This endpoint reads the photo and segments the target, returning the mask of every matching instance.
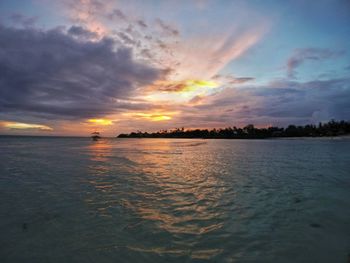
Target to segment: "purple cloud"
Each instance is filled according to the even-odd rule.
[[[200,97],[200,104],[194,106],[183,115],[181,116],[181,120],[186,120],[191,125],[196,124],[204,126],[207,120],[207,126],[215,127],[215,125],[222,127],[230,125],[246,124],[250,123],[259,124],[270,124],[287,125],[291,123],[299,124],[303,124],[312,122],[327,121],[331,119],[343,119],[348,120],[350,117],[350,78],[319,81],[321,80],[307,82],[285,81],[275,82],[265,86],[253,86],[247,87],[227,88],[215,94],[204,98]]]
[[[288,59],[287,64],[288,77],[293,78],[295,77],[296,69],[307,60],[319,61],[338,57],[339,56],[345,52],[341,51],[334,51],[329,49],[315,48],[305,48],[301,49],[297,49],[295,50],[293,55]]]
[[[74,37],[91,33],[80,27],[71,27],[67,33],[59,29],[45,31],[32,28],[22,29],[0,26],[0,111],[3,119],[9,114],[17,114],[29,116],[48,117],[55,119],[79,119],[100,116],[107,114],[114,113],[119,110],[136,106],[119,104],[116,100],[126,100],[135,94],[136,89],[144,85],[148,85],[163,75],[163,71],[141,63],[134,60],[131,49],[125,47],[108,38],[92,41]]]
[[[78,38],[82,38],[89,39],[97,38],[98,36],[99,35],[94,32],[92,32],[80,26],[71,26],[68,30],[68,32],[67,33]]]
[[[9,17],[12,22],[17,25],[19,25],[25,27],[33,27],[37,23],[38,17],[34,16],[27,16],[20,13],[14,13],[9,16]]]

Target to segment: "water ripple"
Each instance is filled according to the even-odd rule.
[[[349,208],[349,142],[335,145],[332,141],[302,141],[256,140],[252,141],[200,140],[101,140],[97,142],[75,139],[63,141],[52,139],[48,142],[12,142],[13,146],[2,146],[6,155],[2,156],[0,169],[1,231],[6,240],[0,243],[3,254],[14,262],[25,262],[24,258],[36,259],[39,254],[53,262],[65,262],[70,259],[82,262],[188,262],[194,261],[227,262],[286,262],[289,257],[298,262],[343,262],[348,252],[350,215]],[[14,253],[20,249],[23,253]]]

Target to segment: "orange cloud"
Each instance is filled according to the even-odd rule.
[[[152,85],[148,87],[148,90],[154,91],[169,92],[179,92],[177,93],[186,92],[190,92],[194,91],[198,89],[209,88],[215,88],[219,86],[218,82],[213,81],[201,80],[195,80],[173,81],[165,81],[161,80],[163,81],[159,81]]]
[[[33,130],[48,131],[52,131],[54,130],[50,127],[45,125],[26,123],[16,122],[0,122],[0,125],[7,129],[24,130]]]
[[[156,111],[152,112],[139,112],[125,113],[124,116],[125,116],[137,119],[143,119],[153,121],[164,121],[171,120],[174,115],[178,114],[178,112],[169,112]]]
[[[114,123],[111,120],[107,119],[88,119],[87,122],[93,124],[101,125],[106,126],[111,125]]]

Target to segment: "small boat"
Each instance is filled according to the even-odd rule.
[[[93,135],[91,137],[93,141],[99,141],[97,140],[101,139],[100,133],[98,132],[97,132],[90,133]]]

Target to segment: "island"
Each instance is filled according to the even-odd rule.
[[[232,127],[207,130],[209,129],[192,129],[178,128],[171,130],[162,130],[151,133],[139,131],[128,134],[119,134],[117,138],[191,138],[214,139],[261,139],[270,138],[293,137],[323,137],[344,136],[350,134],[350,121],[338,121],[332,120],[326,123],[319,123],[318,125],[310,124],[302,126],[290,125],[285,128],[281,127],[256,128],[254,125],[250,124],[242,128]]]

